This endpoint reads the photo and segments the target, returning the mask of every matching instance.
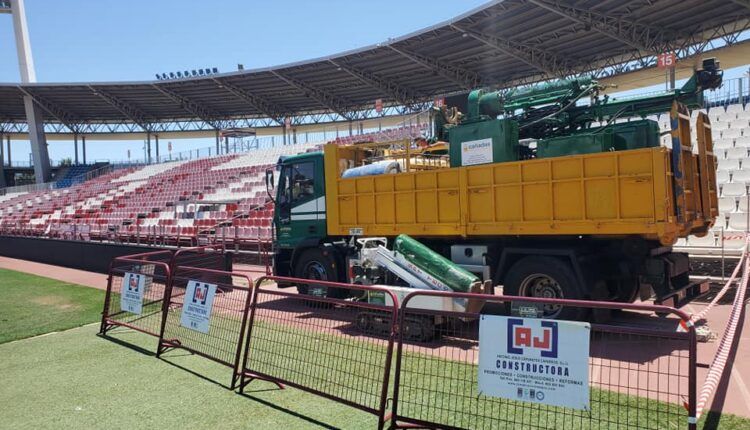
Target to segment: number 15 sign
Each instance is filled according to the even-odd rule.
[[[675,67],[677,59],[675,53],[662,53],[657,56],[657,64],[658,68],[670,68]]]

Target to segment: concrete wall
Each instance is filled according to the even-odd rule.
[[[8,257],[22,259],[72,268],[102,273],[107,273],[112,259],[121,256],[158,250],[158,248],[141,246],[106,244],[91,242],[45,239],[20,237],[0,236],[0,255]]]

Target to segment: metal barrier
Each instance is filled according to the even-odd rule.
[[[549,405],[527,400],[526,391],[517,391],[523,400],[511,400],[482,394],[478,388],[479,332],[479,313],[433,311],[416,307],[431,299],[473,299],[486,302],[485,309],[498,307],[498,313],[504,313],[505,306],[518,298],[419,290],[406,297],[399,311],[399,333],[391,420],[394,428],[420,427],[433,428],[522,428],[527,429],[610,428],[645,429],[686,428],[695,429],[696,397],[696,341],[695,330],[686,313],[664,306],[585,301],[523,298],[523,302],[541,305],[561,305],[590,310],[600,315],[615,310],[656,312],[662,315],[673,315],[678,318],[656,318],[644,325],[645,314],[630,314],[634,319],[619,316],[617,323],[590,323],[589,377],[589,409],[583,410]],[[421,336],[412,336],[416,332],[408,328],[416,324],[432,325],[434,329],[423,331]]]
[[[170,263],[173,254],[169,251],[157,251],[153,252],[115,258],[110,267],[104,305],[99,333],[103,335],[116,326],[121,326],[159,337],[165,295],[168,291],[171,284],[171,276]]]
[[[226,268],[225,247],[223,244],[213,244],[209,245],[195,247],[181,248],[174,253],[173,263],[173,268],[180,266],[187,266],[195,268],[205,268],[219,270]]]
[[[187,248],[174,252],[170,250],[159,250],[115,258],[110,265],[107,287],[100,331],[103,335],[114,326],[124,326],[158,337],[160,335],[165,299],[171,291],[173,270],[177,263],[197,262],[195,256],[199,256],[205,267],[220,263],[223,268],[223,247],[219,246],[196,248]],[[144,276],[143,284],[144,290],[141,294],[142,306],[137,306],[130,311],[121,308],[124,302],[122,297],[123,281],[132,282],[142,282],[129,274]],[[210,255],[219,255],[214,258],[205,258]],[[139,284],[133,286],[136,290]]]
[[[165,308],[161,328],[157,357],[170,348],[181,348],[203,357],[232,368],[233,372],[231,384],[233,390],[240,374],[240,360],[245,330],[252,293],[252,282],[250,278],[242,274],[202,268],[179,266],[174,269],[172,286],[166,296],[170,298]],[[196,308],[192,311],[198,316],[198,321],[185,311],[187,306]],[[201,313],[208,310],[208,316]]]
[[[261,379],[298,388],[376,415],[379,429],[384,426],[395,331],[398,312],[398,299],[388,290],[382,288],[311,280],[304,280],[308,294],[303,295],[269,286],[267,282],[298,284],[299,279],[266,276],[256,280],[243,363],[240,392],[254,379]],[[378,294],[384,304],[378,304],[340,299],[347,291],[355,291],[361,294]]]

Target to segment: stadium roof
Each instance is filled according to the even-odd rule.
[[[423,109],[436,96],[461,92],[477,87],[506,87],[557,77],[588,73],[604,76],[654,66],[657,53],[675,51],[681,59],[715,48],[713,41],[724,47],[737,44],[750,27],[750,4],[744,0],[505,0],[497,0],[437,25],[386,42],[326,57],[272,67],[193,78],[136,82],[0,84],[0,131],[21,132],[26,126],[23,96],[31,96],[43,110],[48,131],[81,133],[203,130],[280,125],[289,117],[294,124],[314,123],[346,119],[359,120],[376,116],[374,101],[382,98],[386,114],[401,114]]]

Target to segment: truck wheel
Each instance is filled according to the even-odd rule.
[[[509,271],[506,277],[504,288],[504,295],[546,298],[571,299],[582,299],[583,295],[579,287],[572,269],[570,265],[557,258],[540,256],[525,257],[514,264]],[[551,304],[543,306],[543,318],[560,319],[570,319],[574,320],[581,319],[585,316],[585,309],[566,307]]]
[[[295,278],[326,281],[333,282],[338,282],[338,268],[335,259],[332,255],[323,253],[321,249],[317,248],[312,248],[303,252],[295,264],[294,271]],[[310,287],[315,288],[320,288],[319,294],[335,298],[342,298],[347,295],[347,291],[339,288],[334,288],[328,289],[324,287],[311,286],[307,284],[298,284],[297,289],[300,294],[306,295],[310,294]]]

